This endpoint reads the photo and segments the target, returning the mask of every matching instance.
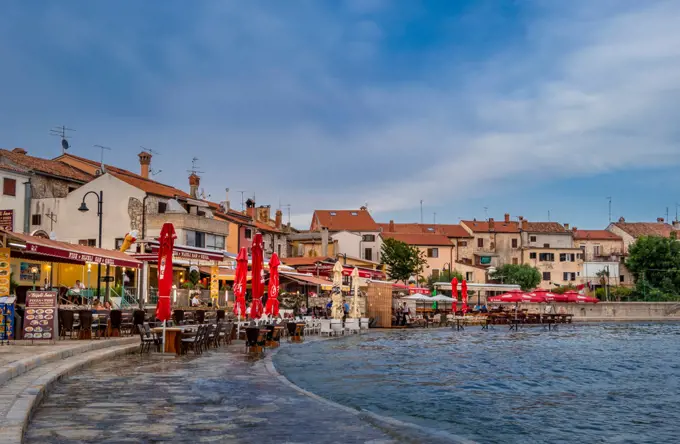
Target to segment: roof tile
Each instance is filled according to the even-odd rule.
[[[397,240],[413,246],[448,246],[452,247],[453,245],[451,241],[447,236],[440,234],[414,233],[403,233],[383,232],[382,235],[385,238],[389,238]]]
[[[4,164],[9,163],[35,172],[58,177],[68,180],[83,183],[89,182],[95,177],[63,162],[36,157],[3,149],[0,149],[0,158],[4,158],[9,161]]]
[[[617,222],[612,224],[635,238],[643,236],[653,236],[670,237],[671,233],[678,230],[674,229],[672,225],[661,222]]]
[[[315,210],[312,220],[311,230],[317,230],[322,228],[326,228],[330,231],[379,231],[378,227],[368,210]],[[319,226],[315,223],[318,217]]]
[[[606,230],[575,230],[574,233],[574,240],[605,240],[620,241],[623,239],[617,235]]]

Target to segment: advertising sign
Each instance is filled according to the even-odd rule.
[[[0,210],[0,228],[9,231],[13,231],[13,222],[14,210]]]
[[[20,262],[20,281],[32,281],[35,279],[37,282],[40,278],[41,274],[41,263],[34,263]]]
[[[10,295],[10,280],[11,276],[10,261],[10,248],[0,248],[0,297],[5,297]]]
[[[14,327],[15,297],[0,297],[0,343],[14,339],[15,339],[14,332]]]
[[[211,268],[210,296],[214,307],[217,305],[219,294],[219,269],[217,265],[213,265]]]
[[[57,332],[56,326],[57,324],[57,292],[51,291],[28,291],[26,295],[26,304],[24,326],[24,339],[41,340],[52,340]]]

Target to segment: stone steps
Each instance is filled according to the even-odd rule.
[[[138,350],[139,341],[134,338],[116,340],[103,340],[75,346],[66,350],[46,353],[21,360],[5,366],[0,371],[0,444],[20,444],[32,413],[39,404],[51,386],[61,378],[68,375],[89,365]]]

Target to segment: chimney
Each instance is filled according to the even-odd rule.
[[[365,206],[361,206],[360,209],[362,211],[367,211],[367,207]]]
[[[255,205],[255,201],[249,198],[246,202],[246,213],[251,219],[256,220],[257,214],[256,216]]]
[[[659,217],[658,219],[657,217],[657,223],[664,223],[664,218]]]
[[[191,193],[189,193],[191,197],[197,199],[198,197],[198,189],[200,185],[200,178],[197,174],[193,173],[189,176],[190,192]]]
[[[680,221],[676,220],[672,222],[672,224],[673,228],[677,230],[680,229]]]
[[[575,225],[572,229],[573,232],[576,233],[578,229],[577,228]]]
[[[528,221],[525,219],[523,219],[521,224],[521,228],[523,231],[527,231],[528,229]]]
[[[28,151],[22,148],[17,147],[12,150],[12,152],[17,154],[26,155]]]
[[[619,218],[618,222],[621,223],[625,223],[625,219],[623,216]]]
[[[518,216],[518,218],[520,222],[524,219],[523,216]]]
[[[275,215],[275,226],[277,229],[281,229],[282,225],[282,211],[279,209],[277,209]]]
[[[509,223],[510,221],[510,215],[509,213],[505,213],[504,218],[505,223]]]
[[[266,206],[261,206],[257,208],[257,220],[261,221],[265,223],[268,223],[270,219],[270,206],[268,205]]]
[[[395,230],[394,221],[392,220],[389,221],[388,231],[390,232],[394,232]]]
[[[568,231],[570,227],[569,223],[565,223],[564,226],[565,230],[567,230]]]
[[[490,218],[488,222],[489,230],[490,231],[494,231],[494,219],[492,218]]]
[[[140,175],[144,178],[149,179],[149,172],[152,155],[145,151],[141,151],[138,155],[141,168],[141,172]]]
[[[225,193],[226,201],[225,199],[224,209],[225,213],[229,211],[230,209],[230,203],[229,188],[227,188],[225,189]]]

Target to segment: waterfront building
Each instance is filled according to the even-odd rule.
[[[575,226],[572,230],[574,234],[574,245],[583,251],[584,261],[581,276],[581,284],[600,285],[600,279],[599,274],[604,271],[609,273],[609,285],[630,286],[634,284],[632,276],[625,266],[624,246],[622,237],[608,230],[579,230]]]
[[[461,226],[472,236],[473,261],[472,265],[488,267],[492,266],[497,267],[504,264],[517,264],[521,263],[521,239],[519,221],[510,221],[510,215],[506,213],[503,221],[496,222],[492,217],[488,221],[466,220],[461,221]]]
[[[415,247],[421,252],[426,259],[426,265],[421,276],[424,278],[432,277],[437,278],[442,271],[456,268],[454,264],[454,246],[447,236],[435,233],[408,233],[382,232],[383,239],[394,239]]]
[[[657,218],[657,222],[627,222],[623,216],[616,222],[610,223],[606,230],[621,237],[623,241],[623,255],[627,254],[629,246],[634,243],[637,238],[644,236],[653,236],[670,237],[673,232],[677,234],[680,229],[680,224],[677,220],[671,224],[665,222],[663,218]]]
[[[2,188],[0,192],[1,203],[0,204],[0,229],[28,233],[31,227],[30,208],[30,179],[31,175],[27,169],[13,165],[0,163],[0,184]]]
[[[372,262],[379,263],[382,244],[380,229],[365,206],[357,210],[314,210],[309,231],[320,232],[328,231],[328,237],[333,236],[333,242],[337,241],[337,247],[336,254],[367,260]],[[322,251],[322,255],[328,254]]]

